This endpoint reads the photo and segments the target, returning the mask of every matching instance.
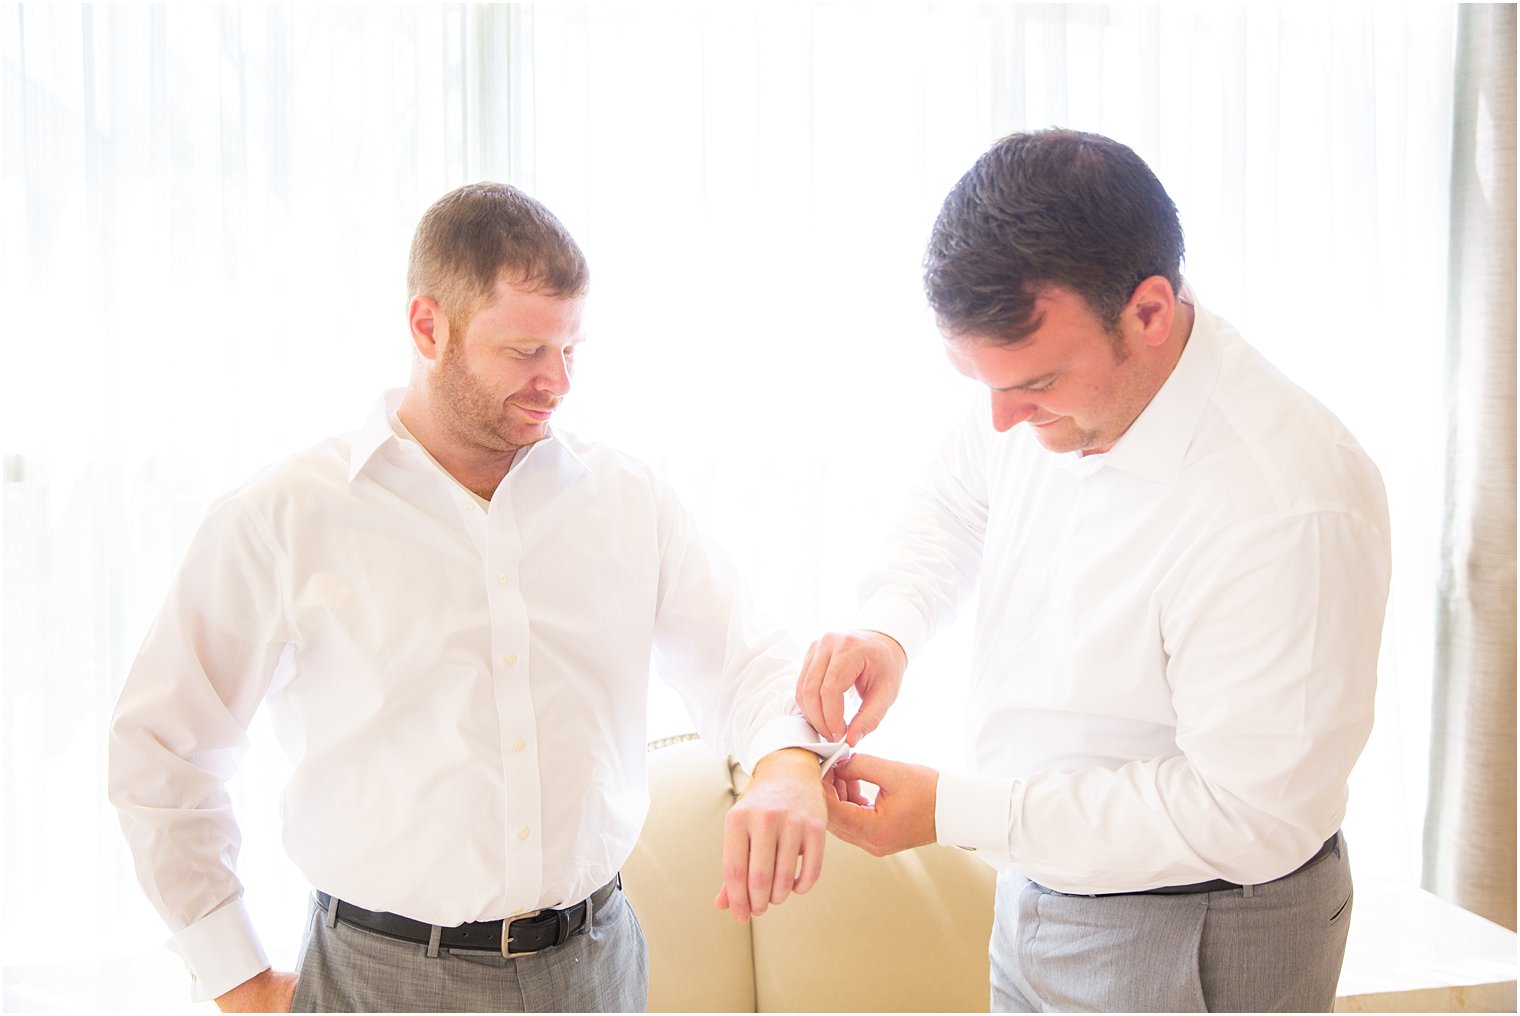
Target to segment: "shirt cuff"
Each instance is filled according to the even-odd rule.
[[[937,843],[988,853],[997,858],[1005,858],[1008,852],[1009,822],[1014,780],[995,777],[972,776],[942,772],[937,783],[935,813]]]
[[[838,746],[838,742],[825,742],[804,717],[794,714],[789,714],[777,718],[765,724],[750,740],[739,760],[744,770],[751,773],[760,759],[773,752],[784,748],[797,747],[806,749],[819,755],[820,759],[828,757]]]
[[[889,636],[898,642],[910,661],[928,637],[928,627],[920,611],[894,596],[873,596],[860,608],[855,617],[854,628],[876,631]]]
[[[270,967],[243,901],[236,899],[175,934],[167,945],[185,962],[192,978],[192,1000],[196,1002],[210,1001]]]

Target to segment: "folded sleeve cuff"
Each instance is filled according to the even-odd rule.
[[[897,597],[878,595],[870,598],[856,614],[854,627],[880,632],[889,636],[899,643],[910,661],[928,637],[928,627],[921,612]]]
[[[185,963],[192,977],[192,999],[196,1002],[210,1001],[270,967],[242,899],[236,899],[172,936],[169,946]]]
[[[746,773],[752,771],[760,759],[775,751],[791,747],[805,748],[825,759],[837,746],[837,742],[825,742],[804,717],[796,714],[789,714],[770,721],[760,728],[750,740],[739,760]]]
[[[937,785],[935,815],[937,842],[943,845],[955,846],[988,853],[1000,857],[1008,855],[1009,825],[1014,780],[941,772]]]

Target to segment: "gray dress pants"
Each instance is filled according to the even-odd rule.
[[[439,949],[430,957],[428,945],[400,940],[339,921],[313,901],[298,965],[299,976],[291,1010],[298,1012],[643,1012],[647,1004],[647,956],[643,934],[620,888],[592,913],[590,931],[572,936],[562,945],[507,960],[497,952]]]
[[[999,875],[994,925],[990,947],[992,1012],[1327,1012],[1332,1009],[1351,917],[1352,885],[1344,838],[1338,835],[1336,848],[1309,868],[1273,882],[1241,889],[1183,895],[1080,896],[1057,893],[1006,869]]]

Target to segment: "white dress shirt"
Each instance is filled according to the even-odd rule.
[[[1378,653],[1390,572],[1389,525],[1383,484],[1374,465],[1333,415],[1274,369],[1226,323],[1199,307],[1190,338],[1169,380],[1109,452],[1087,456],[1049,453],[1022,427],[995,433],[986,397],[951,438],[895,538],[888,565],[868,579],[860,626],[890,633],[911,655],[960,599],[979,588],[971,688],[975,776],[941,774],[936,809],[938,840],[995,854],[1037,883],[1073,894],[1127,891],[1216,879],[1259,884],[1293,871],[1338,829],[1345,812],[1348,776],[1371,730]]]
[[[785,634],[757,623],[729,566],[701,537],[668,487],[636,460],[558,433],[521,451],[488,504],[446,474],[393,418],[401,392],[389,392],[359,432],[317,446],[265,471],[211,509],[126,681],[111,729],[110,784],[146,892],[175,933],[172,943],[192,971],[197,999],[216,997],[268,965],[245,911],[234,867],[239,838],[226,790],[249,720],[263,701],[295,766],[283,800],[285,847],[313,886],[357,905],[446,926],[574,903],[612,879],[631,851],[646,813],[646,696],[651,663],[681,693],[703,737],[749,766],[774,748],[819,741],[791,702],[798,661]]]

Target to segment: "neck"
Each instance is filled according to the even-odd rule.
[[[408,388],[397,411],[397,416],[412,436],[445,472],[467,489],[481,497],[489,500],[509,470],[519,449],[515,447],[507,449],[485,447],[474,441],[445,415],[438,412],[424,389],[415,380]]]
[[[1195,311],[1192,305],[1178,300],[1167,340],[1161,347],[1166,353],[1162,383],[1168,378],[1178,363],[1192,332],[1195,319]]]

